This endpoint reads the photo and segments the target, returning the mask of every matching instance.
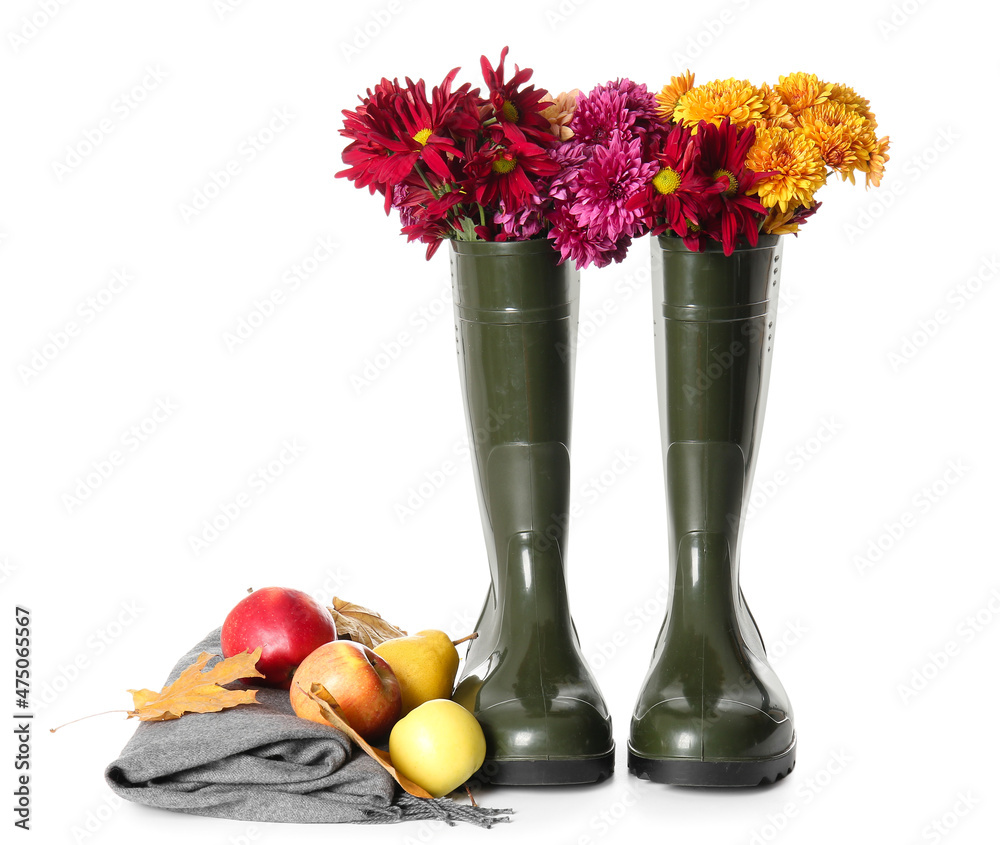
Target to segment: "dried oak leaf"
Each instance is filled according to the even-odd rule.
[[[429,799],[434,798],[431,794],[414,782],[399,773],[393,765],[388,753],[372,746],[357,733],[348,723],[341,708],[334,697],[322,684],[313,683],[308,691],[299,686],[319,707],[325,719],[333,726],[344,732],[370,756],[382,766],[407,793],[416,797]]]
[[[334,618],[338,639],[350,639],[372,648],[387,640],[404,636],[406,632],[390,624],[374,611],[356,604],[334,597],[333,604],[329,609]]]
[[[245,652],[220,661],[207,671],[203,671],[205,665],[215,656],[203,651],[191,665],[186,668],[175,681],[159,692],[148,690],[128,690],[133,696],[135,710],[128,711],[128,718],[137,717],[142,721],[163,721],[176,719],[186,713],[200,713],[215,712],[244,703],[256,703],[256,690],[227,690],[221,686],[244,678],[265,677],[255,667],[263,649],[259,647],[252,652]]]

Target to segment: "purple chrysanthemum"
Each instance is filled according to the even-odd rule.
[[[591,159],[579,168],[578,187],[575,200],[569,208],[580,224],[613,241],[639,234],[644,226],[641,210],[628,208],[629,199],[639,191],[644,190],[659,168],[655,161],[642,162],[642,140],[638,138],[626,141],[615,135],[606,148],[595,147]]]

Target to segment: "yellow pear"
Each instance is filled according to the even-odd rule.
[[[451,697],[459,663],[459,656],[455,645],[448,635],[440,630],[425,630],[413,635],[385,640],[374,649],[391,667],[399,683],[402,696],[402,712],[404,716],[425,702],[436,699],[446,699]]]
[[[474,716],[459,704],[447,699],[426,701],[395,724],[389,737],[389,756],[396,770],[425,789],[434,797],[441,797],[448,794],[466,782],[482,765],[485,759],[486,745],[483,730]]]

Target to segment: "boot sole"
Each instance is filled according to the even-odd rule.
[[[628,770],[637,777],[657,783],[685,786],[751,787],[771,784],[783,778],[793,770],[796,760],[796,745],[794,741],[788,750],[775,757],[749,760],[713,761],[679,758],[649,758],[636,754],[630,746],[628,750]]]
[[[483,784],[522,786],[565,785],[582,785],[598,783],[610,777],[614,772],[615,753],[613,749],[602,756],[581,758],[505,760],[501,759],[488,759],[471,780]]]

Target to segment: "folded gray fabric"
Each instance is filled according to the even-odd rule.
[[[413,797],[402,791],[388,773],[337,729],[302,719],[293,714],[287,691],[261,688],[256,698],[261,703],[242,705],[216,713],[187,715],[172,721],[140,723],[118,758],[106,768],[105,777],[112,790],[124,798],[145,805],[206,816],[264,822],[325,823],[339,822],[378,823],[417,819],[436,819],[448,822],[465,821],[484,827],[509,819],[510,810],[473,807],[447,799],[426,800]],[[221,655],[220,630],[214,630],[180,659],[165,683],[172,683],[200,652]]]

